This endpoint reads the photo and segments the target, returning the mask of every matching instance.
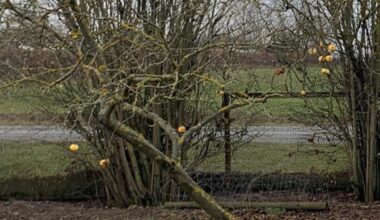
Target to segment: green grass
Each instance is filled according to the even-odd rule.
[[[75,154],[68,151],[69,143],[56,144],[52,143],[30,142],[0,142],[0,149],[1,158],[0,163],[0,199],[18,198],[19,199],[64,199],[77,198],[85,195],[90,196],[97,195],[93,187],[87,188],[92,185],[95,177],[84,174],[89,170],[82,163],[74,162],[83,159],[96,162],[95,157],[89,153],[90,149],[84,144],[80,143],[79,152]],[[313,172],[334,172],[345,171],[348,166],[348,160],[342,147],[330,147],[323,145],[304,145],[304,146],[264,144],[254,144],[245,146],[240,148],[234,153],[232,166],[234,171],[271,173],[276,172],[287,173],[300,172],[304,173]],[[198,168],[201,170],[214,172],[223,171],[223,154],[215,157],[210,158]]]
[[[37,99],[33,100],[26,98],[17,98],[13,96],[5,94],[6,93],[0,93],[0,114],[5,114],[9,113],[16,114],[29,114],[34,112],[35,110],[33,105],[37,103],[34,102],[36,101],[40,102],[41,99]]]
[[[303,89],[307,91],[328,91],[327,77],[321,76],[319,72],[320,67],[312,67],[308,68],[307,78],[310,80],[301,81],[306,78],[294,72],[287,72],[282,75],[276,77],[273,73],[274,67],[245,70],[234,70],[229,72],[229,78],[222,80],[220,76],[216,73],[210,73],[215,77],[225,83],[227,91],[237,91],[242,92],[246,91],[253,92],[285,92],[287,91],[298,92]],[[5,124],[30,124],[29,121],[40,124],[50,120],[47,116],[46,112],[53,112],[62,113],[64,109],[46,97],[52,97],[48,93],[44,93],[38,86],[32,84],[6,90],[0,91],[0,123]],[[256,123],[265,124],[275,124],[290,123],[289,118],[291,118],[295,112],[303,111],[305,107],[305,101],[301,98],[274,98],[263,104],[259,104],[242,110],[237,110],[236,115],[247,118],[254,116]],[[214,85],[206,85],[203,94],[201,98],[204,102],[202,110],[211,113],[220,108],[221,102],[221,97],[216,94],[219,88]],[[308,106],[328,108],[328,102],[323,99],[310,99]],[[7,120],[6,115],[13,115]],[[41,118],[40,116],[46,116]]]
[[[306,74],[301,73],[293,70],[289,71],[281,75],[275,75],[274,73],[275,67],[270,67],[266,68],[248,69],[243,70],[239,69],[233,70],[229,73],[229,77],[226,81],[227,89],[244,91],[246,90],[252,92],[287,92],[285,91],[297,92],[303,89],[307,90],[320,91],[324,91],[329,88],[327,87],[329,79],[328,78],[320,74],[320,67],[310,67],[306,69]]]
[[[0,154],[2,159],[0,161],[0,179],[11,179],[15,177],[20,178],[28,178],[43,177],[59,175],[65,175],[65,173],[80,170],[84,168],[83,164],[75,161],[89,157],[89,148],[84,144],[80,144],[80,148],[79,153],[71,153],[68,149],[69,144],[61,143],[44,143],[31,141],[29,142],[0,142]]]
[[[329,172],[344,171],[348,166],[348,159],[344,149],[340,146],[315,145],[307,144],[300,145],[278,144],[268,144],[258,143],[240,147],[233,153],[233,170],[244,172],[281,172],[285,173],[298,172],[308,172],[311,170]],[[3,157],[0,161],[0,179],[10,179],[15,177],[22,178],[28,178],[64,175],[69,172],[76,171],[84,169],[83,163],[77,162],[81,160],[95,161],[95,157],[90,152],[89,147],[84,144],[80,144],[80,150],[76,154],[69,152],[67,143],[58,144],[35,142],[2,142],[0,145],[0,153]],[[223,155],[219,155],[206,160],[199,169],[205,171],[223,171]]]
[[[273,74],[274,67],[272,68],[262,68],[246,70],[234,70],[229,73],[229,78],[222,80],[220,76],[216,73],[212,73],[213,75],[226,84],[225,88],[227,91],[250,92],[294,92],[298,93],[302,90],[309,92],[329,91],[331,84],[329,78],[320,74],[320,67],[309,67],[305,76],[295,71],[291,71],[279,76]],[[299,117],[299,113],[305,113],[309,112],[307,108],[317,109],[320,111],[332,111],[341,116],[341,112],[336,108],[338,105],[336,100],[328,98],[301,98],[271,98],[266,103],[253,105],[252,106],[236,110],[233,114],[233,118],[241,118],[240,122],[244,123],[249,118],[253,118],[256,124],[285,124],[294,123],[293,119]],[[212,94],[207,96],[207,100],[214,103],[214,109],[220,108],[221,103],[221,97],[216,95],[211,96],[221,89],[216,86],[210,86],[205,88],[205,94]]]
[[[244,123],[248,118],[252,118],[255,124],[273,124],[280,123],[280,124],[284,123],[289,124],[291,123],[290,119],[296,114],[296,110],[302,109],[304,105],[304,101],[301,99],[271,99],[266,102],[267,103],[254,105],[244,108],[240,109],[236,109],[232,114],[232,118],[239,118],[240,123]]]
[[[12,88],[5,90],[0,90],[0,113],[27,114],[39,112],[43,112],[44,110],[48,110],[51,112],[59,112],[63,111],[52,102],[50,98],[53,92],[47,92],[43,90],[37,85],[32,84],[27,86],[21,87]]]
[[[50,98],[52,93],[44,93],[40,88],[35,85],[30,85],[28,86],[12,88],[5,90],[0,90],[0,125],[18,125],[41,124],[51,124],[54,118],[53,114],[57,113],[61,113],[65,110],[61,106],[57,105]]]
[[[92,198],[98,195],[93,186],[95,180],[92,171],[93,166],[88,166],[88,163],[81,163],[82,160],[95,162],[93,154],[90,154],[90,148],[85,144],[79,143],[80,147],[78,153],[73,153],[69,152],[68,147],[71,143],[59,143],[25,142],[3,142],[0,142],[0,153],[1,157],[0,164],[0,199],[10,199],[8,198],[33,200],[37,199],[48,200],[55,200],[85,198]]]
[[[267,144],[259,143],[240,147],[234,152],[233,156],[232,167],[233,171],[246,172],[258,172],[269,173],[278,172],[282,173],[311,172],[334,172],[345,171],[349,166],[349,161],[345,149],[341,146],[333,146],[314,144],[291,145],[289,144]],[[220,155],[207,159],[199,169],[203,171],[220,172],[224,170],[224,155]]]

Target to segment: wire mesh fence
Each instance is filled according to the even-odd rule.
[[[286,174],[274,173],[270,174],[256,173],[198,173],[192,175],[192,178],[207,192],[214,196],[219,202],[241,202],[249,207],[249,203],[262,202],[302,202],[327,201],[329,197],[329,191],[328,180],[316,174],[310,175],[300,173]],[[163,195],[170,197],[170,202],[190,202],[191,200],[188,195],[184,194],[177,186],[174,191],[173,189],[169,195]]]

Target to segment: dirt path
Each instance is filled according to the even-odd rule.
[[[127,209],[107,208],[94,205],[94,203],[86,202],[74,203],[52,202],[6,201],[0,201],[0,219],[33,219],[37,220],[54,219],[89,219],[93,220],[100,219],[117,219],[158,220],[171,219],[176,220],[195,219],[193,220],[209,219],[202,210],[166,210],[158,208],[153,208],[131,207]],[[244,219],[356,219],[380,219],[380,203],[375,203],[370,206],[362,203],[354,203],[351,198],[346,196],[342,197],[339,196],[330,200],[330,210],[321,212],[294,212],[294,211],[282,213],[281,212],[275,213],[273,210],[269,213],[262,210],[234,210],[234,214]]]

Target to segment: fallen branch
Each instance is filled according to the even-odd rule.
[[[283,208],[287,210],[318,210],[320,211],[328,209],[328,202],[220,202],[219,204],[224,208],[228,209],[251,208],[260,208],[258,209],[267,208]],[[195,209],[200,207],[196,203],[192,202],[166,202],[163,207],[168,209],[172,208],[177,209]]]

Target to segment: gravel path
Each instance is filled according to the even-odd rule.
[[[255,136],[254,142],[269,143],[285,143],[289,144],[310,142],[315,133],[314,139],[315,143],[326,143],[327,141],[325,137],[319,133],[322,131],[314,127],[292,126],[256,126],[248,128],[248,135]],[[15,141],[37,140],[50,141],[78,141],[82,139],[80,135],[73,131],[57,126],[0,126],[0,140]]]

